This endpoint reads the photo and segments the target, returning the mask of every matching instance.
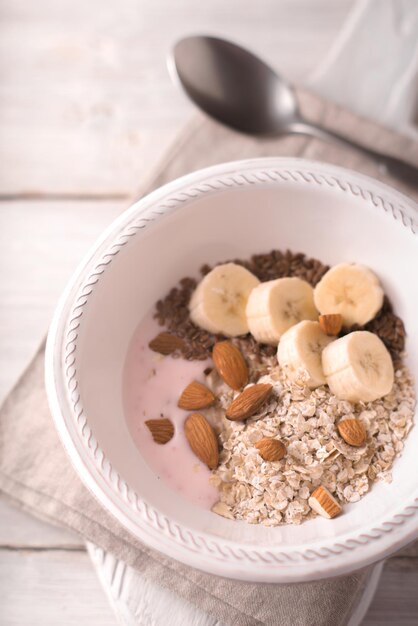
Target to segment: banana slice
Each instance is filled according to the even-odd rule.
[[[189,307],[191,320],[198,326],[210,332],[227,336],[239,336],[249,332],[245,311],[248,297],[252,289],[259,285],[259,280],[250,272],[241,266],[231,263],[227,263],[216,267],[206,275],[198,285],[191,297]]]
[[[384,344],[378,336],[368,331],[356,331],[334,341],[323,350],[322,357],[322,364],[327,383],[332,391],[338,398],[355,402],[361,401],[369,402],[385,396],[391,391],[394,380],[394,370],[391,357]]]
[[[314,303],[321,314],[338,313],[342,315],[344,326],[348,327],[354,324],[364,325],[376,315],[383,303],[384,292],[376,275],[367,267],[357,264],[341,263],[331,268],[316,286],[314,292]]]
[[[321,357],[322,350],[329,344],[335,340],[331,337],[327,336],[322,330],[318,322],[305,320],[291,327],[281,338],[278,347],[277,356],[279,365],[285,368],[287,376],[291,379],[297,378],[299,369],[307,370],[309,377],[307,384],[312,390],[326,382],[322,366]]]
[[[276,345],[282,335],[292,326],[305,319],[312,320],[317,320],[318,314],[313,302],[313,288],[305,281],[296,277],[286,277],[262,283],[252,290],[248,300],[246,311],[247,319],[250,332],[258,342]]]

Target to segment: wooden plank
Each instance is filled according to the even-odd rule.
[[[418,558],[392,558],[385,565],[377,592],[361,626],[418,626]]]
[[[0,548],[26,549],[31,548],[44,549],[55,548],[53,549],[62,548],[74,550],[85,550],[85,545],[83,540],[75,534],[34,518],[34,517],[16,508],[7,500],[0,497]]]
[[[265,0],[261,3],[238,0],[212,0],[197,10],[195,0],[126,0],[122,3],[91,0],[84,2],[45,0],[2,0],[0,11],[0,160],[0,194],[35,192],[68,193],[122,193],[135,189],[140,178],[156,161],[194,109],[172,84],[167,72],[165,57],[173,42],[185,34],[204,31],[232,38],[253,48],[292,80],[303,78],[323,59],[351,5],[353,0]]]
[[[2,348],[0,359],[0,401],[15,381],[38,346],[48,327],[50,319],[59,297],[70,275],[99,234],[127,205],[126,201],[84,202],[48,202],[44,201],[26,202],[0,202],[0,344]]]
[[[116,626],[116,620],[98,580],[92,568],[88,555],[84,552],[48,551],[44,552],[34,551],[14,551],[0,550],[0,623],[4,626],[56,626],[60,624],[67,626],[76,626],[87,624],[91,626]]]

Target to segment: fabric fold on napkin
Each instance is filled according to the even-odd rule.
[[[229,626],[283,625],[302,626],[336,626],[346,624],[370,575],[370,568],[343,577],[303,584],[281,585],[243,583],[207,574],[181,564],[141,544],[106,511],[80,481],[63,449],[51,417],[44,387],[44,343],[0,409],[0,490],[18,506],[39,517],[77,532],[85,538],[137,569],[146,577],[169,589]],[[296,156],[334,163],[381,178],[377,166],[359,153],[300,136],[261,140],[236,133],[198,114],[187,127],[149,179],[141,187],[141,195],[177,177],[202,167],[231,160],[264,156]],[[418,150],[413,141],[359,117],[302,90],[297,91],[302,111],[306,117],[373,147],[418,164]],[[412,196],[417,193],[388,177],[386,181]]]

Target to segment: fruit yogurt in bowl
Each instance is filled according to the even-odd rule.
[[[175,180],[136,203],[107,229],[80,265],[61,300],[49,332],[46,359],[46,387],[56,426],[79,476],[107,511],[137,540],[167,556],[208,573],[254,582],[299,582],[348,573],[381,559],[418,537],[418,498],[414,470],[418,433],[411,428],[414,396],[411,374],[418,375],[417,292],[411,288],[410,273],[418,260],[416,209],[411,200],[379,182],[338,167],[296,159],[273,158],[222,164]],[[339,310],[321,304],[337,283],[332,278],[321,297],[318,286],[332,267],[337,267]],[[361,267],[353,285],[344,287],[348,269],[338,267],[342,262]],[[349,305],[351,312],[369,308],[370,319],[344,320]],[[230,327],[231,316],[249,327],[238,331]],[[360,395],[345,400],[341,392],[343,386]],[[236,281],[242,268],[251,275]],[[369,339],[358,345],[358,333]],[[260,333],[271,333],[272,338],[257,338]],[[345,357],[348,367],[335,367]],[[368,390],[381,397],[362,396]]]
[[[415,397],[412,377],[402,360],[405,343],[403,320],[396,316],[374,269],[351,261],[329,267],[298,252],[275,250],[245,258],[202,267],[202,279],[185,278],[160,300],[135,331],[125,364],[123,389],[125,413],[129,431],[143,457],[161,480],[193,503],[229,519],[270,526],[297,524],[319,515],[329,519],[344,514],[344,505],[362,499],[376,481],[391,482],[391,468],[413,423]]]

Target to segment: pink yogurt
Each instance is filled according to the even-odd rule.
[[[208,482],[211,472],[193,453],[184,435],[183,423],[189,413],[177,407],[178,398],[185,387],[194,380],[204,382],[204,369],[211,364],[209,360],[205,361],[190,361],[169,356],[162,356],[150,350],[148,344],[162,329],[149,313],[138,326],[130,343],[124,369],[123,384],[123,400],[126,419],[130,433],[139,451],[148,464],[161,479],[174,490],[196,504],[209,509],[217,500],[217,489]],[[175,433],[171,441],[163,445],[155,443],[145,423],[149,419],[167,417],[174,423]]]

